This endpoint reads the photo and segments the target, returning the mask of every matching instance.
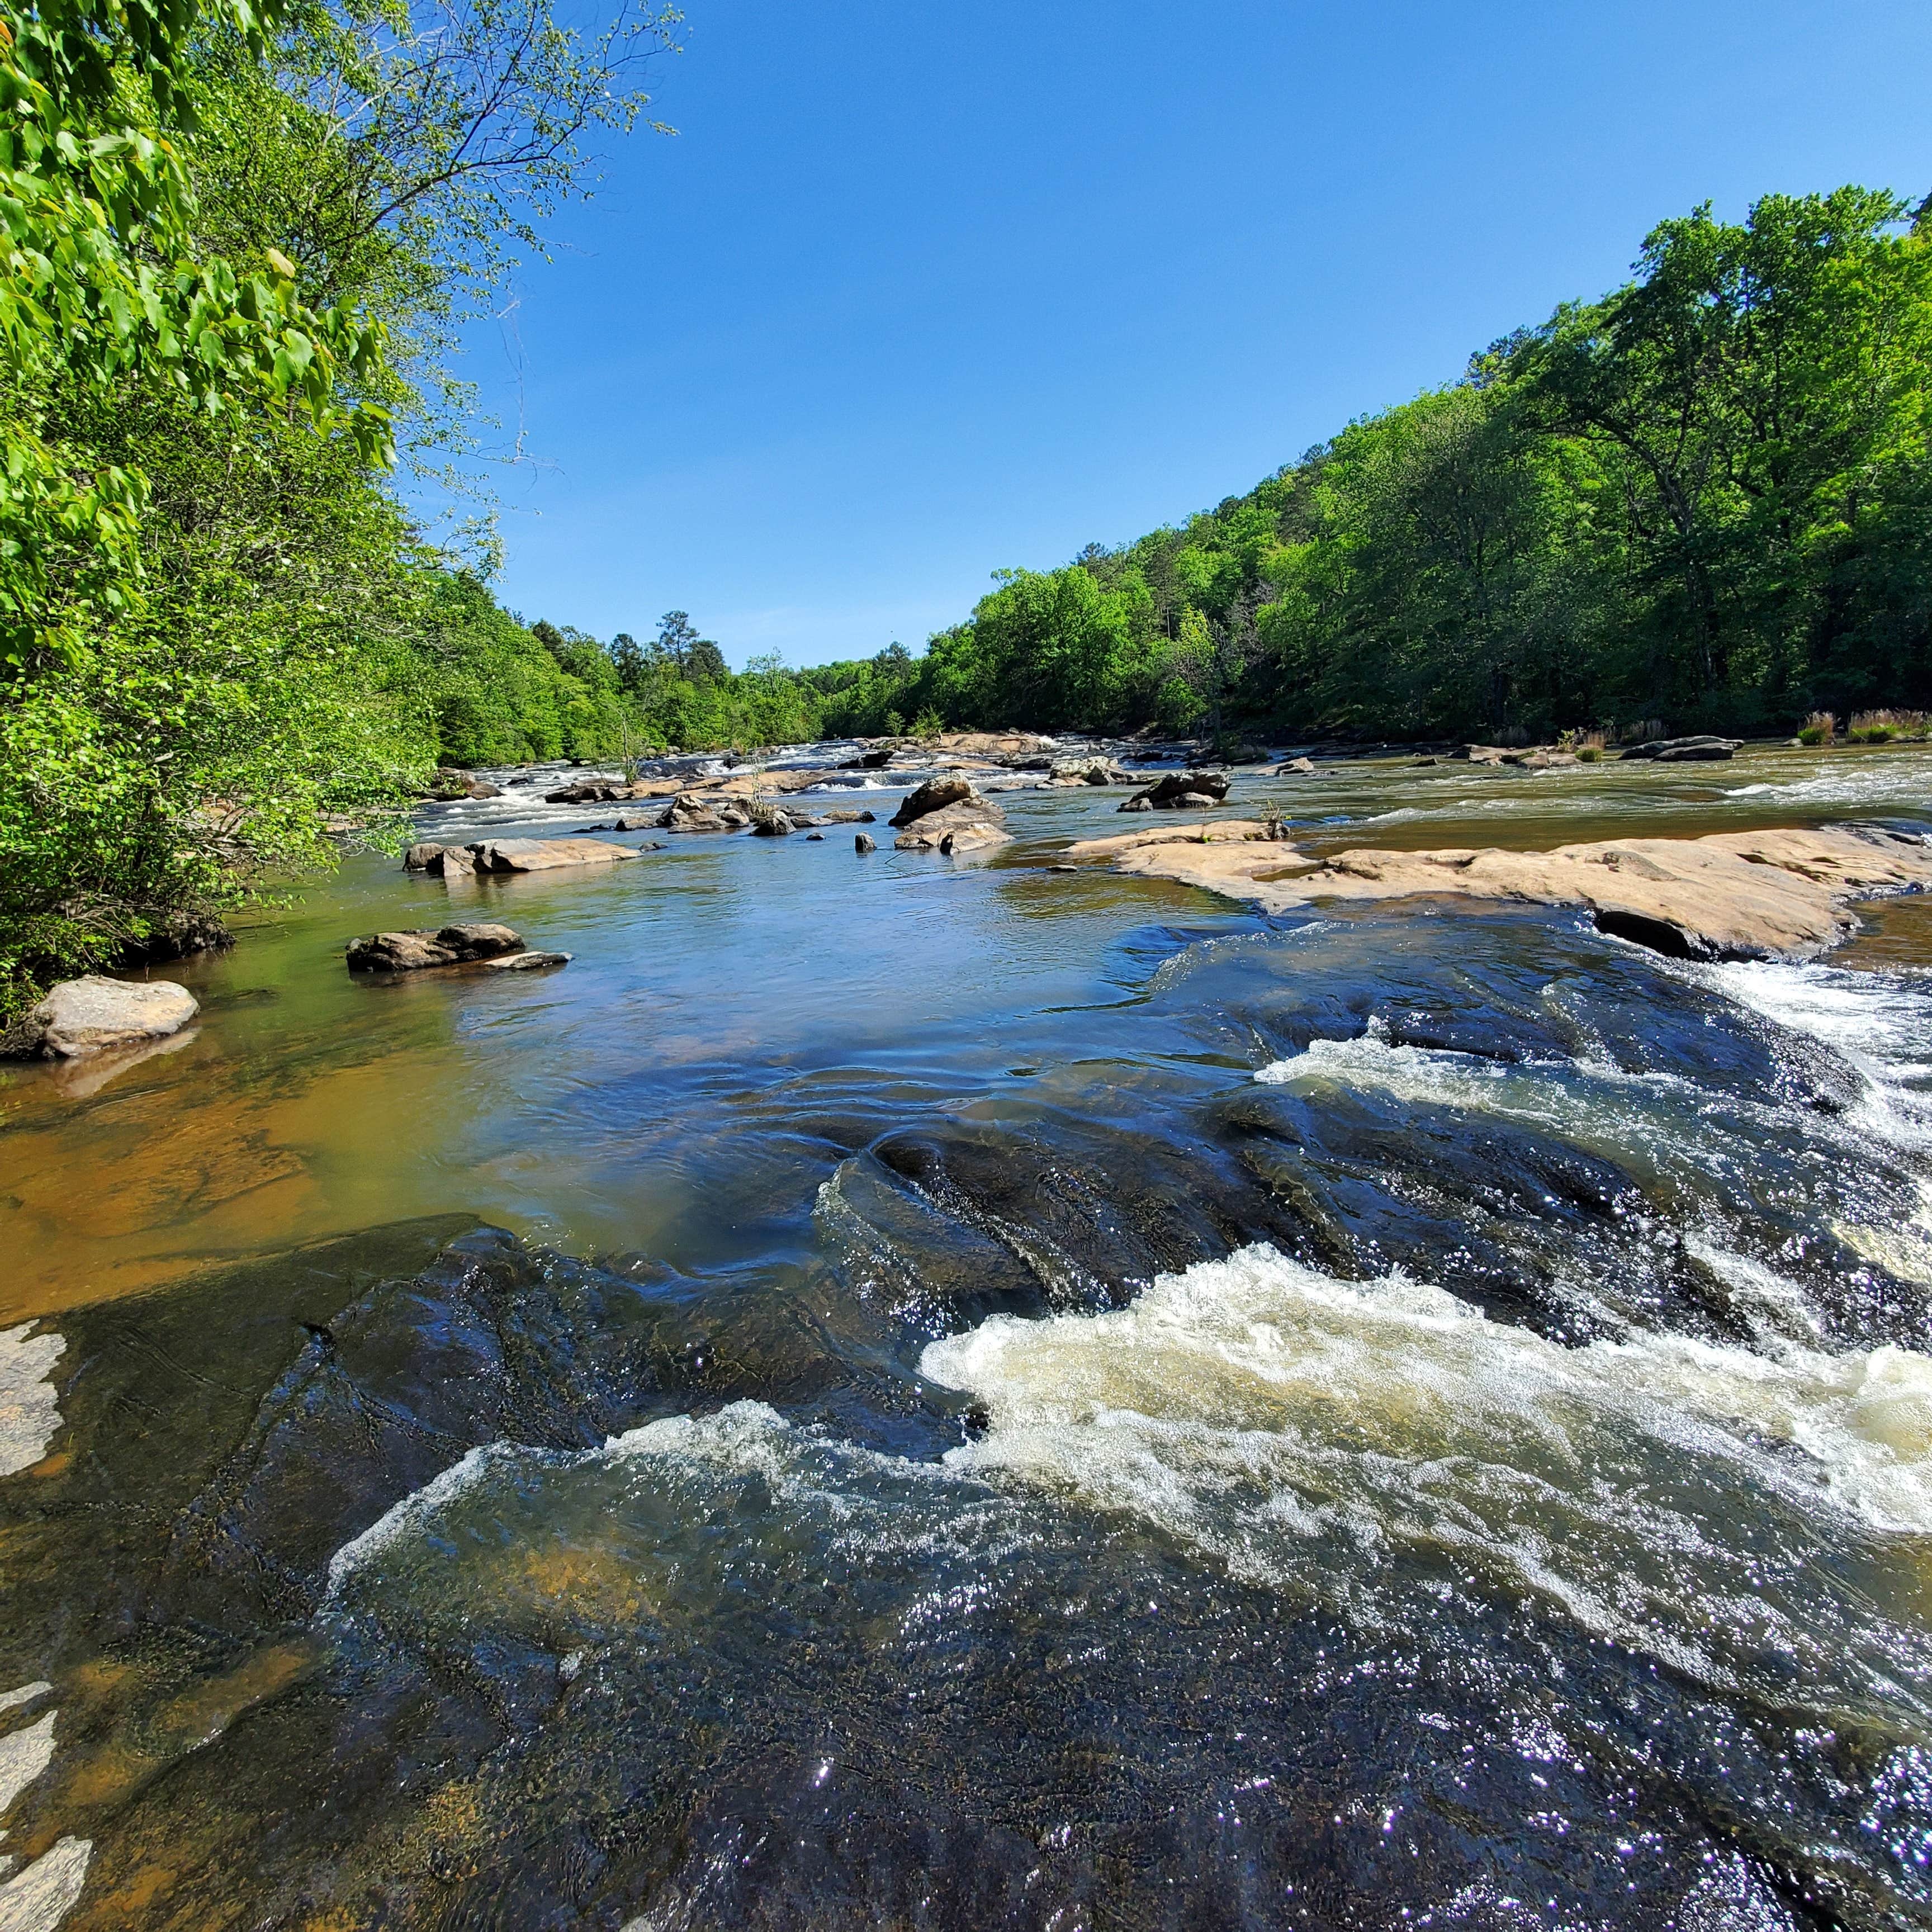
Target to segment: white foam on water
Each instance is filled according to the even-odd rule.
[[[423,1527],[436,1510],[480,1480],[496,1461],[524,1454],[514,1445],[500,1442],[478,1446],[416,1490],[398,1501],[364,1531],[337,1550],[328,1565],[327,1591],[332,1595],[356,1569],[391,1546],[407,1539]]]
[[[1800,964],[1753,962],[1685,968],[1736,1004],[1775,1026],[1822,1045],[1863,1078],[1865,1096],[1852,1120],[1874,1137],[1903,1150],[1932,1151],[1932,979],[1869,973],[1812,963]]]
[[[41,1460],[62,1421],[55,1390],[50,1379],[53,1366],[66,1348],[64,1337],[52,1330],[36,1335],[31,1322],[0,1331],[0,1477],[16,1474]]]
[[[1395,1548],[1430,1552],[1561,1606],[1588,1629],[1648,1650],[1712,1682],[1730,1680],[1724,1655],[1763,1648],[1836,1670],[1844,1633],[1805,1594],[1822,1588],[1795,1558],[1780,1581],[1756,1534],[1769,1502],[1827,1541],[1883,1532],[1932,1534],[1932,1358],[1888,1346],[1837,1356],[1788,1343],[1766,1354],[1657,1333],[1569,1350],[1486,1316],[1442,1288],[1400,1275],[1343,1282],[1258,1245],[1157,1280],[1127,1309],[1030,1321],[1000,1316],[924,1351],[922,1372],[984,1403],[990,1428],[946,1460],[962,1472],[1022,1478],[1148,1519],[1255,1581],[1304,1586],[1375,1617],[1374,1574]]]
[[[1505,1062],[1456,1050],[1392,1043],[1382,1016],[1372,1016],[1364,1034],[1349,1040],[1316,1039],[1303,1053],[1265,1064],[1252,1076],[1261,1084],[1303,1089],[1328,1087],[1376,1090],[1412,1104],[1459,1108],[1520,1121],[1616,1152],[1627,1164],[1640,1155],[1653,1161],[1667,1154],[1706,1167],[1715,1150],[1704,1120],[1715,1097],[1691,1081],[1661,1071],[1628,1072],[1600,1058]]]

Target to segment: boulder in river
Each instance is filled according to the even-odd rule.
[[[474,872],[477,868],[476,854],[467,847],[447,845],[430,842],[421,842],[411,845],[404,854],[405,869],[439,875]]]
[[[1010,842],[1011,835],[1004,830],[1004,815],[1000,808],[976,795],[968,800],[958,801],[924,814],[901,832],[895,842],[896,849],[904,850],[944,850],[951,854]]]
[[[1628,748],[1622,752],[1622,759],[1670,762],[1697,762],[1730,760],[1743,744],[1743,740],[1706,735],[1646,742]]]
[[[427,796],[438,802],[451,802],[465,799],[487,800],[501,796],[500,789],[467,770],[453,768],[440,768],[436,772]]]
[[[175,1035],[199,1012],[198,1003],[184,987],[166,980],[136,982],[88,975],[56,984],[3,1039],[6,1052],[20,1056],[73,1059],[106,1051],[137,1047]]]
[[[1052,788],[1133,784],[1136,778],[1113,760],[1102,756],[1085,758],[1052,761],[1048,768],[1048,777],[1042,782],[1044,787]]]
[[[1212,808],[1226,797],[1229,780],[1224,773],[1214,770],[1190,770],[1166,773],[1118,808],[1123,811]]]
[[[595,778],[577,781],[544,794],[545,803],[611,802],[627,800],[640,795],[638,789],[622,779]]]
[[[510,873],[532,872],[572,866],[609,863],[635,860],[639,855],[632,848],[596,838],[561,838],[552,839],[516,839],[479,842],[466,848],[476,856],[476,869],[480,872]]]
[[[855,835],[854,848],[856,853],[862,855],[876,852],[876,842],[868,835],[861,832]]]
[[[718,832],[739,828],[749,821],[745,809],[736,800],[693,791],[679,793],[655,823],[655,829],[682,832]]]
[[[1272,775],[1277,776],[1306,775],[1313,772],[1315,767],[1311,759],[1304,755],[1285,760]]]
[[[765,805],[754,804],[750,808],[752,821],[751,829],[752,834],[758,836],[778,837],[789,836],[797,829],[792,818],[784,811]]]
[[[465,964],[483,965],[500,970],[522,970],[568,962],[570,955],[529,949],[518,932],[502,923],[480,922],[448,925],[440,928],[382,932],[353,940],[347,949],[346,963],[350,973],[398,973]]]
[[[958,776],[933,778],[923,782],[908,796],[888,822],[895,827],[903,827],[944,808],[976,800],[978,796],[970,780]]]

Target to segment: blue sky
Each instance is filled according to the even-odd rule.
[[[1435,5],[985,0],[974,10],[842,0],[807,9],[756,0],[689,0],[686,52],[661,65],[655,110],[680,131],[613,146],[597,199],[551,224],[556,257],[519,275],[512,328],[478,329],[466,370],[497,416],[521,428],[530,460],[500,474],[508,605],[608,637],[683,607],[734,662],[771,649],[797,664],[910,645],[967,612],[997,567],[1060,563],[1088,541],[1121,542],[1244,489],[1346,422],[1456,375],[1472,349],[1622,279],[1647,226],[1706,198],[1734,217],[1758,194],[1862,182],[1918,195],[1932,188],[1932,9],[1922,2]]]

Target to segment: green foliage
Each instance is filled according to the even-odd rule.
[[[1767,196],[1734,226],[1699,210],[1652,232],[1631,284],[1594,304],[1576,304],[1474,358],[1464,381],[1354,424],[1245,496],[1112,551],[1094,546],[1059,572],[1002,573],[968,622],[937,637],[909,686],[961,722],[1091,730],[1278,728],[1306,733],[1426,736],[1532,733],[1666,711],[1679,725],[1786,729],[1814,706],[1928,701],[1932,682],[1932,223],[1892,195],[1849,188],[1823,196]]]
[[[395,422],[421,478],[427,454],[457,446],[462,395],[442,364],[453,323],[533,234],[532,219],[580,184],[584,131],[629,125],[642,105],[631,71],[644,51],[667,44],[674,14],[624,13],[602,34],[580,34],[538,1],[334,1],[55,0],[26,11],[0,2],[0,1014],[54,974],[114,957],[177,921],[328,860],[323,815],[349,813],[380,837],[448,736],[471,748],[596,749],[626,730],[619,682],[598,649],[559,664],[442,565],[380,484]]]

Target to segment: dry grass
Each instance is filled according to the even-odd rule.
[[[1879,743],[1902,739],[1922,738],[1927,735],[1928,721],[1927,712],[1907,710],[1882,709],[1852,713],[1846,736],[1852,742]]]

